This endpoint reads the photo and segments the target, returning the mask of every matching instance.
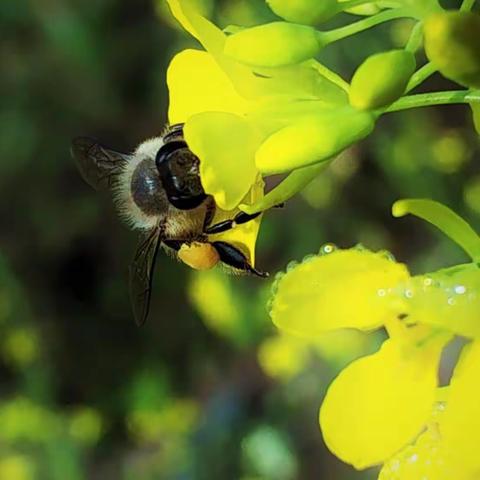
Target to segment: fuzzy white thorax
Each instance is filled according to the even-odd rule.
[[[162,136],[147,139],[138,146],[130,157],[128,161],[118,178],[118,182],[114,190],[114,199],[121,216],[131,228],[148,230],[158,225],[159,220],[159,216],[154,216],[146,215],[134,202],[130,191],[132,178],[134,172],[139,163],[146,158],[150,158],[155,162],[156,155],[161,146],[164,144]]]

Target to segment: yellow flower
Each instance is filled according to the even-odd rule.
[[[480,337],[478,324],[480,273],[478,262],[480,255],[480,239],[467,223],[443,205],[427,200],[404,200],[395,204],[393,210],[396,216],[412,213],[434,224],[461,245],[473,260],[472,264],[461,265],[422,276],[410,276],[405,266],[394,261],[385,252],[375,253],[359,248],[347,250],[323,249],[322,254],[290,267],[276,283],[271,308],[272,321],[282,330],[295,335],[313,337],[336,329],[351,328],[370,330],[384,326],[390,337],[376,353],[353,362],[338,375],[329,388],[320,410],[319,420],[326,444],[336,456],[360,469],[384,462],[414,441],[428,423],[437,393],[437,377],[439,360],[444,346],[456,333],[475,339]],[[444,456],[453,465],[460,465],[469,472],[480,472],[480,466],[474,451],[480,439],[480,390],[475,386],[480,370],[480,344],[476,341],[467,361],[461,361],[453,377],[447,411],[442,422]]]
[[[321,407],[319,419],[325,441],[330,450],[339,458],[359,469],[365,468],[382,462],[407,444],[420,433],[428,418],[435,398],[435,390],[437,386],[437,372],[440,355],[444,342],[443,338],[433,341],[426,347],[404,345],[393,337],[384,343],[379,351],[374,354],[355,361],[342,371],[330,386]]]
[[[168,0],[172,13],[185,29],[201,43],[206,50],[184,50],[173,58],[167,71],[167,81],[170,97],[168,116],[170,123],[184,123],[185,139],[190,148],[200,159],[200,177],[206,193],[212,195],[220,208],[227,211],[233,210],[242,202],[242,209],[252,211],[273,206],[272,199],[281,202],[296,192],[318,174],[318,168],[308,168],[309,165],[327,161],[354,142],[369,134],[373,127],[374,119],[370,114],[359,112],[348,106],[346,84],[312,58],[295,65],[280,67],[248,67],[226,55],[227,35],[205,18],[198,14],[187,0]],[[260,174],[266,175],[292,171],[285,186],[265,200],[258,200],[249,208],[243,200]]]
[[[480,373],[480,342],[476,341],[465,348],[458,363],[449,386],[442,389],[442,395],[446,397],[445,401],[436,403],[426,427],[426,431],[419,436],[414,444],[410,445],[389,459],[384,465],[379,476],[379,480],[451,480],[475,480],[479,478],[480,472],[480,460],[478,456],[478,446],[480,442],[480,390],[478,386],[478,380]]]
[[[282,330],[292,334],[309,337],[340,328],[356,328],[362,330],[372,330],[383,325],[387,319],[394,318],[405,311],[402,303],[392,304],[388,293],[401,282],[408,279],[408,272],[405,266],[394,262],[384,253],[374,253],[364,249],[352,249],[348,250],[337,250],[324,255],[309,257],[278,280],[275,287],[277,291],[273,299],[271,313],[273,322]]]

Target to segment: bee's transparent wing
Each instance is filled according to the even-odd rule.
[[[156,256],[161,242],[160,228],[155,228],[141,235],[135,255],[129,270],[130,290],[130,294],[135,321],[138,326],[142,326],[145,322],[148,316],[154,269]]]
[[[109,190],[114,184],[116,176],[122,171],[129,159],[129,155],[112,150],[101,145],[95,139],[87,137],[77,137],[72,141],[71,152],[73,157],[76,162],[82,176],[86,182],[96,190]]]

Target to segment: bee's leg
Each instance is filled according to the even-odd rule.
[[[230,244],[229,243],[217,241],[218,242],[212,242],[211,244],[217,251],[222,262],[236,269],[248,272],[257,276],[264,278],[270,275],[266,272],[262,272],[257,270],[252,266],[250,264],[244,254],[239,250]]]
[[[211,224],[215,215],[216,210],[216,206],[214,201],[212,197],[208,197],[206,204],[205,215],[203,225],[203,231],[208,228]]]
[[[214,210],[212,216],[207,222],[207,216],[204,223],[204,228],[203,232],[206,234],[215,234],[223,232],[229,230],[233,228],[237,225],[243,224],[256,218],[263,212],[259,212],[252,214],[248,214],[244,212],[240,212],[232,219],[223,221],[213,225],[210,224],[213,218]],[[271,207],[274,208],[283,208],[285,203],[282,203]],[[207,214],[208,217],[208,211]]]
[[[258,212],[254,214],[248,214],[244,212],[240,212],[232,219],[223,221],[213,225],[204,228],[204,234],[215,234],[223,232],[231,229],[238,225],[246,223],[258,217],[262,212]]]

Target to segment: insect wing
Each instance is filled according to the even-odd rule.
[[[155,261],[161,240],[159,228],[155,228],[142,235],[129,271],[130,289],[130,294],[135,321],[138,326],[142,326],[145,322],[148,316]]]
[[[72,140],[71,151],[73,157],[76,162],[82,176],[86,182],[96,190],[106,190],[111,188],[114,184],[116,176],[120,173],[129,160],[129,155],[112,150],[101,145],[94,139],[87,137],[79,137]]]

